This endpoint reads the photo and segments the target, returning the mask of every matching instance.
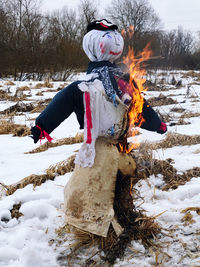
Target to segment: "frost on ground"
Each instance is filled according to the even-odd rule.
[[[137,136],[143,147],[152,151],[152,161],[148,162],[141,154],[140,168],[138,172],[138,179],[133,188],[133,197],[137,208],[146,211],[146,215],[153,218],[160,224],[162,231],[155,239],[152,247],[146,248],[140,241],[132,241],[127,248],[123,258],[117,260],[114,266],[200,266],[200,177],[199,173],[200,157],[199,125],[200,121],[200,86],[199,73],[179,72],[174,73],[170,72],[159,72],[151,76],[153,84],[145,96],[167,123],[170,137],[163,136],[140,129],[141,134]],[[87,266],[106,266],[101,257],[96,247],[84,248],[77,250],[75,260],[71,255],[74,242],[73,237],[70,233],[61,234],[64,226],[63,204],[64,188],[71,174],[70,172],[57,172],[52,180],[46,180],[39,185],[31,183],[7,196],[5,185],[11,185],[32,174],[40,176],[44,175],[51,165],[64,161],[76,153],[81,144],[77,143],[72,144],[60,143],[59,138],[74,137],[79,130],[74,113],[67,119],[51,135],[59,145],[40,152],[39,144],[35,145],[30,137],[21,135],[13,137],[13,132],[6,131],[0,135],[1,150],[0,155],[0,182],[5,186],[0,186],[0,267],[26,267]],[[63,87],[63,83],[53,82],[49,85],[36,82],[18,82],[8,83],[4,79],[0,83],[0,116],[1,122],[10,123],[22,125],[29,127],[34,124],[34,120],[53,96]],[[142,178],[145,167],[151,165],[153,160],[162,161],[166,163],[163,168],[170,166],[174,167],[177,177],[182,177],[181,181],[170,187],[172,181],[166,180],[164,168],[160,173],[153,171]],[[177,86],[170,83],[174,75]],[[38,153],[26,153],[34,150],[38,147]],[[189,170],[189,176],[185,176]]]

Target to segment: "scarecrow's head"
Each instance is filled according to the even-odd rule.
[[[97,20],[89,24],[87,28],[87,34],[84,36],[83,41],[83,48],[90,61],[104,61],[104,60],[108,61],[113,62],[118,58],[121,56],[123,50],[124,44],[123,38],[122,38],[121,34],[117,31],[118,27],[110,22],[106,21],[108,20],[102,19],[104,20]]]

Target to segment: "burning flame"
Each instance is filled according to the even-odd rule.
[[[130,40],[133,36],[135,31],[135,29],[133,25],[132,25],[131,24],[128,31],[129,37]]]
[[[135,126],[136,126],[140,127],[144,120],[142,116],[142,112],[144,100],[142,94],[145,90],[144,88],[144,84],[146,80],[145,75],[146,77],[146,70],[144,69],[144,65],[143,63],[149,59],[151,55],[152,54],[148,44],[140,54],[136,57],[134,56],[134,52],[132,48],[129,47],[129,51],[127,56],[123,60],[126,65],[129,66],[129,70],[130,76],[129,83],[131,90],[130,89],[132,96],[132,101],[130,109],[128,114],[129,116],[129,128],[131,132],[133,138],[133,142],[125,152],[128,153],[133,149],[137,148],[139,147],[139,143],[137,141],[135,137],[137,130],[136,132]],[[123,150],[122,147],[121,145],[121,149]],[[143,67],[141,65],[142,63]]]
[[[122,29],[121,34],[123,37],[124,38],[126,38],[127,35],[130,40],[133,36],[135,31],[135,29],[134,25],[130,25],[128,29],[129,30]]]

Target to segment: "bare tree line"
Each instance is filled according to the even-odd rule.
[[[155,56],[160,56],[160,60],[151,61],[148,66],[187,68],[198,68],[200,64],[200,58],[199,47],[194,51],[194,39],[191,33],[184,31],[181,27],[174,31],[166,32],[162,31],[162,22],[147,0],[114,0],[106,9],[105,16],[99,15],[98,5],[92,0],[81,0],[77,10],[70,10],[66,7],[51,14],[45,14],[40,11],[41,3],[39,0],[0,0],[0,77],[11,75],[16,79],[20,80],[28,78],[33,78],[42,79],[47,75],[54,79],[66,80],[71,71],[78,69],[80,70],[86,67],[88,61],[82,49],[82,38],[86,31],[86,27],[89,22],[95,19],[105,17],[116,23],[123,32],[125,40],[124,56],[127,52],[129,46],[133,47],[136,54],[140,52],[149,42]],[[134,28],[128,28],[131,24]]]

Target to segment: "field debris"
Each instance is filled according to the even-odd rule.
[[[169,132],[166,136],[161,142],[151,143],[141,144],[141,146],[148,146],[152,149],[154,150],[163,148],[161,149],[171,148],[175,146],[179,146],[180,144],[183,146],[187,146],[191,145],[200,144],[200,135],[186,135],[177,133]]]
[[[22,102],[19,102],[14,105],[0,112],[0,114],[7,114],[5,115],[15,114],[21,112],[29,112],[33,110],[34,109],[34,105],[32,103],[28,103],[26,104]]]
[[[161,93],[158,97],[153,97],[148,99],[148,103],[153,107],[158,106],[168,105],[175,104],[179,103],[177,101],[171,98],[166,96]]]
[[[10,212],[11,212],[11,217],[14,218],[18,219],[22,216],[24,216],[22,215],[24,214],[19,211],[21,207],[21,203],[17,204],[14,204],[13,207]]]
[[[0,123],[0,134],[13,134],[13,136],[17,136],[20,137],[27,136],[31,134],[30,128],[24,125],[15,124],[15,123],[7,121],[8,120],[1,120]]]

